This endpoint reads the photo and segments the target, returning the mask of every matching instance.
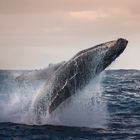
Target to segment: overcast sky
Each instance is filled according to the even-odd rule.
[[[50,63],[56,63],[71,58],[78,51],[95,45],[104,42],[116,39],[122,37],[128,39],[129,43],[127,48],[124,52],[110,68],[127,68],[140,69],[140,4],[140,0],[0,0],[0,69],[33,69],[46,67]]]

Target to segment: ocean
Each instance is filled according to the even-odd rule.
[[[45,82],[45,80],[40,80],[16,81],[15,78],[22,73],[25,73],[29,71],[19,71],[1,70],[0,73],[0,140],[114,140],[140,140],[140,70],[106,70],[86,87],[60,106],[53,115],[49,116],[43,118],[41,124],[37,124],[34,118],[34,114],[32,113],[30,108],[33,100],[41,87]]]

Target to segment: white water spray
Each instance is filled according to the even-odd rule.
[[[107,119],[108,115],[105,102],[104,101],[102,97],[103,90],[101,81],[102,77],[101,73],[100,76],[98,76],[93,80],[81,91],[80,91],[68,99],[57,108],[51,115],[47,115],[42,117],[41,124],[66,125],[69,126],[81,126],[97,128],[104,127],[107,123]],[[7,92],[6,96],[4,99],[0,99],[0,108],[1,112],[0,117],[0,122],[12,122],[19,123],[32,124],[36,124],[35,115],[32,111],[30,107],[33,99],[36,95],[37,91],[41,86],[44,82],[43,81],[33,82],[34,83],[28,81],[27,83],[21,83],[21,85],[17,84],[18,83],[14,84],[12,88],[15,89],[10,91],[8,89]],[[11,82],[10,80],[9,83],[7,81],[7,85]]]
[[[87,85],[82,91],[77,91],[79,92],[69,98],[64,102],[50,115],[47,115],[43,118],[42,116],[42,123],[45,124],[47,123],[57,125],[77,126],[80,126],[96,128],[105,127],[107,123],[107,121],[108,115],[105,101],[103,99],[103,90],[101,80],[102,74],[99,76],[98,76]]]

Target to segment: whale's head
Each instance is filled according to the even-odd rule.
[[[119,38],[119,39],[112,41],[104,43],[98,45],[81,51],[75,55],[72,59],[77,60],[78,63],[79,61],[79,67],[81,64],[81,71],[83,68],[84,73],[89,70],[89,72],[93,73],[94,72],[96,74],[101,72],[102,71],[114,61],[125,49],[127,45],[128,41],[125,39]],[[82,61],[83,63],[80,62]]]

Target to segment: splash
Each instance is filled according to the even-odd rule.
[[[50,124],[59,125],[76,126],[80,126],[96,128],[105,127],[107,123],[108,114],[107,111],[106,104],[103,98],[103,91],[101,79],[102,79],[102,74],[101,74],[95,78],[96,79],[90,81],[90,82],[85,88],[69,98],[63,103],[50,115],[42,116],[42,124]]]
[[[108,112],[107,114],[106,104],[103,99],[103,91],[101,79],[103,74],[100,74],[100,76],[98,76],[93,80],[81,91],[80,91],[68,99],[57,108],[51,115],[47,114],[46,115],[41,117],[41,124],[66,125],[69,126],[81,126],[92,127],[97,128],[105,126],[107,124]],[[7,80],[7,86],[9,83],[11,88],[7,88],[6,94],[0,94],[0,108],[1,112],[0,119],[1,122],[13,122],[18,123],[33,124],[37,124],[36,120],[35,119],[35,115],[31,108],[31,104],[33,100],[44,81],[29,81],[18,83],[20,82],[14,81],[12,79],[12,83],[11,85],[11,80]],[[4,95],[5,98],[1,97]]]
[[[35,94],[38,89],[42,83],[44,81],[27,81],[19,82],[15,81],[15,77],[21,72],[13,72],[13,71],[9,73],[10,72],[5,71],[6,78],[1,82],[0,97],[0,122],[7,122],[24,123],[28,123],[28,119],[24,116],[27,116],[29,109],[30,105]]]

